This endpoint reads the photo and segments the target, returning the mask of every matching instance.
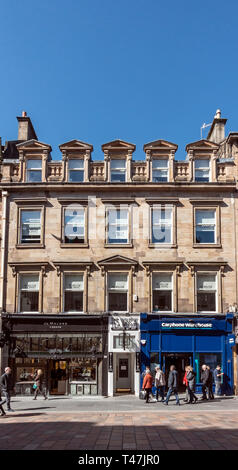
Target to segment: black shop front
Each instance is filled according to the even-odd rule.
[[[2,368],[9,364],[12,369],[14,376],[16,395],[33,395],[34,373],[41,368],[45,377],[43,385],[49,395],[92,396],[98,395],[107,396],[108,344],[108,315],[102,315],[17,315],[6,315],[2,314],[3,331],[9,339],[8,344],[4,349],[2,357]]]

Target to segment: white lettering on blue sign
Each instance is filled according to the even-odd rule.
[[[212,328],[212,323],[201,323],[183,322],[179,322],[181,323],[175,322],[162,322],[162,328],[186,328],[190,329],[199,328],[204,329],[204,328],[208,329]]]

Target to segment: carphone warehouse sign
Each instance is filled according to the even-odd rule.
[[[161,328],[164,329],[183,329],[187,330],[194,329],[203,329],[201,330],[207,329],[211,330],[213,326],[212,322],[180,322],[182,321],[176,322],[177,321],[169,322],[165,322],[165,321],[161,323]]]

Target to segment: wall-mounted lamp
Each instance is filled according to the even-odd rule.
[[[142,339],[141,342],[142,346],[146,345],[146,341],[147,343],[146,339]]]

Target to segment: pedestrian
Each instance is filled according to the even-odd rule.
[[[32,399],[36,400],[39,392],[43,395],[45,400],[47,399],[46,393],[45,392],[42,388],[43,378],[43,372],[40,368],[38,371],[37,369],[37,374],[34,378],[36,386],[34,394],[34,398]]]
[[[215,370],[214,372],[215,390],[215,394],[217,397],[221,396],[221,390],[222,380],[222,376],[224,375],[221,371],[221,366],[219,365],[217,365]]]
[[[186,389],[186,395],[184,401],[185,402],[189,402],[189,395],[188,386],[187,375],[187,371],[189,366],[186,366],[185,368],[185,372],[183,380],[183,384],[185,385]]]
[[[213,400],[214,399],[213,388],[213,375],[211,369],[210,371],[210,366],[207,365],[208,373],[209,371],[208,386],[208,391],[209,399]]]
[[[176,370],[175,365],[171,365],[170,368],[169,376],[168,381],[168,391],[164,405],[168,405],[168,403],[170,396],[174,393],[176,400],[176,405],[180,405],[178,393],[178,373]]]
[[[164,402],[164,388],[166,383],[165,380],[164,372],[160,369],[160,365],[155,368],[156,373],[155,377],[156,393],[156,397],[157,403],[159,400],[159,394],[162,402]]]
[[[144,380],[145,375],[149,372],[148,371],[150,372],[150,367],[148,366],[147,365],[145,369],[142,373],[142,377]]]
[[[149,403],[149,397],[151,393],[152,395],[153,377],[149,368],[146,368],[146,373],[144,377],[143,382],[142,389],[146,391],[146,403]]]
[[[14,386],[12,378],[12,372],[10,367],[6,367],[5,370],[4,374],[0,377],[0,381],[2,393],[3,394],[5,398],[0,402],[0,409],[2,413],[2,409],[3,411],[2,405],[6,403],[7,405],[7,411],[11,412],[15,411],[11,409],[10,402],[10,394],[13,387]]]
[[[188,366],[187,369],[187,376],[186,376],[188,383],[189,402],[190,404],[195,403],[196,403],[198,399],[195,394],[196,376],[196,375],[192,366]]]
[[[206,365],[204,363],[202,366],[201,378],[202,386],[202,395],[203,393],[201,400],[208,400],[207,395],[209,380],[209,372]]]

